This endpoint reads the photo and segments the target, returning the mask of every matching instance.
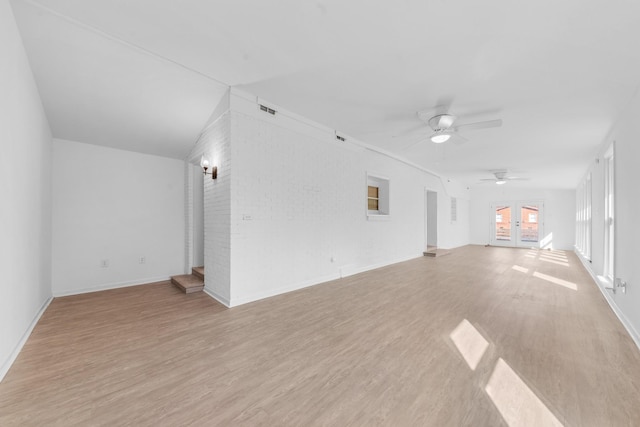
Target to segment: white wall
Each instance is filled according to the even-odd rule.
[[[204,185],[202,169],[199,167],[192,167],[193,179],[193,186],[192,190],[193,204],[192,220],[193,245],[193,258],[192,260],[193,266],[204,266]]]
[[[230,305],[236,305],[384,265],[421,256],[425,246],[424,231],[425,187],[439,192],[439,245],[444,248],[468,244],[468,191],[455,183],[447,183],[447,189],[438,177],[362,146],[336,140],[333,132],[278,108],[275,117],[260,111],[253,98],[232,91],[231,114],[231,156],[234,160],[231,175],[231,268]],[[366,219],[366,173],[388,178],[390,182],[390,217],[385,219]],[[450,195],[459,199],[459,213],[457,222],[450,222]]]
[[[217,180],[212,180],[211,175],[194,177],[194,181],[200,179],[204,186],[204,246],[205,292],[225,305],[230,306],[231,268],[230,254],[231,240],[231,226],[230,222],[231,202],[231,178],[232,168],[230,142],[230,117],[229,106],[230,100],[228,91],[214,111],[195,145],[185,160],[189,163],[199,163],[200,159],[203,154],[208,158],[212,165],[218,167]],[[189,203],[195,208],[195,203],[192,196]],[[188,190],[187,194],[193,195],[193,190]],[[195,227],[191,227],[192,233]]]
[[[640,192],[638,188],[640,181],[640,143],[640,123],[637,119],[640,115],[640,98],[637,92],[627,109],[622,114],[610,135],[603,143],[586,174],[592,172],[592,262],[584,263],[594,276],[602,276],[604,267],[604,230],[605,226],[604,215],[604,154],[611,144],[615,144],[614,162],[615,162],[615,259],[614,271],[615,276],[627,282],[627,293],[613,293],[609,290],[605,290],[602,282],[596,281],[614,310],[640,348],[640,261],[638,246],[640,231],[638,224],[638,212],[640,212]]]
[[[502,186],[492,185],[485,187],[474,187],[471,192],[470,218],[470,240],[472,244],[489,244],[491,235],[492,215],[491,205],[495,202],[544,201],[544,236],[552,234],[551,248],[571,251],[575,243],[575,190],[551,190],[512,188],[508,183]]]
[[[171,275],[180,274],[184,271],[185,214],[184,209],[184,162],[177,160],[57,139],[53,143],[53,264],[52,283],[54,295],[63,295],[165,280]],[[102,260],[108,260],[108,267],[102,267]],[[145,257],[145,264],[139,263],[139,257]]]
[[[51,297],[51,134],[25,52],[8,1],[0,0],[0,49],[2,56],[0,63],[0,212],[0,270],[2,277],[0,284],[0,380],[3,378],[27,337],[32,327]]]

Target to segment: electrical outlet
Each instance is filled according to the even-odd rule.
[[[101,267],[104,268],[108,268],[109,266],[109,261],[108,259],[105,259],[101,260]]]
[[[146,262],[146,258],[143,256],[139,258],[139,264],[145,264]]]

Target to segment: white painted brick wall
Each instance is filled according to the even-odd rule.
[[[231,247],[231,305],[236,305],[395,262],[421,256],[424,249],[424,187],[438,190],[443,197],[447,197],[444,186],[438,177],[376,152],[336,141],[334,135],[299,123],[283,115],[271,116],[260,111],[252,100],[231,97],[231,146],[234,163],[231,187],[230,243]],[[391,215],[387,220],[371,221],[366,218],[366,172],[390,178]],[[462,214],[460,220],[453,224],[444,222],[439,227],[439,237],[463,244],[468,243],[468,227]],[[469,204],[463,201],[459,207],[463,209]]]
[[[206,152],[218,169],[218,180],[205,177],[205,290],[229,307],[422,255],[424,247],[424,188],[435,190],[445,199],[455,188],[434,175],[362,146],[336,140],[333,131],[300,117],[278,113],[272,116],[259,110],[255,97],[231,89],[230,94],[219,106],[187,159],[192,165]],[[368,220],[366,214],[366,173],[389,177],[391,217],[378,221]],[[442,220],[437,232],[442,242],[455,242],[459,245],[468,243],[468,215],[461,215],[461,219],[453,224]],[[192,215],[192,208],[187,208],[184,215]],[[469,205],[464,201],[460,209]]]

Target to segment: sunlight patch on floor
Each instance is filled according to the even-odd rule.
[[[451,332],[450,337],[453,342],[471,369],[471,370],[475,370],[489,345],[488,341],[484,338],[470,322],[465,319],[463,319],[461,323]]]
[[[537,272],[533,272],[533,276],[552,283],[577,291],[577,286],[575,283],[556,278],[556,277],[551,276],[541,273]]]
[[[546,258],[558,260],[563,261],[568,261],[568,259],[566,256],[562,256],[554,254],[549,254],[543,253],[539,255],[542,258]]]
[[[568,262],[564,262],[552,259],[551,259],[540,257],[540,260],[546,262],[567,267],[569,267],[569,263]]]
[[[523,381],[501,357],[496,365],[485,390],[506,422],[510,427],[521,426],[564,426],[528,386]]]
[[[512,269],[526,274],[527,272],[528,274],[529,269],[527,268],[516,265],[514,265],[513,264]]]

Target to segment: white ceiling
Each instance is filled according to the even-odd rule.
[[[237,86],[275,104],[404,157],[420,165],[471,185],[491,176],[491,169],[509,169],[513,174],[531,179],[507,184],[545,188],[574,188],[600,145],[640,84],[640,2],[633,0],[577,0],[522,2],[503,0],[484,2],[455,0],[389,1],[338,0],[220,1],[192,0],[12,0],[13,7],[55,137],[178,158],[185,157],[227,86]],[[462,122],[502,118],[503,127],[466,132],[469,142],[462,145],[415,142],[429,134],[428,130],[408,132],[421,124],[415,113],[445,105]]]

